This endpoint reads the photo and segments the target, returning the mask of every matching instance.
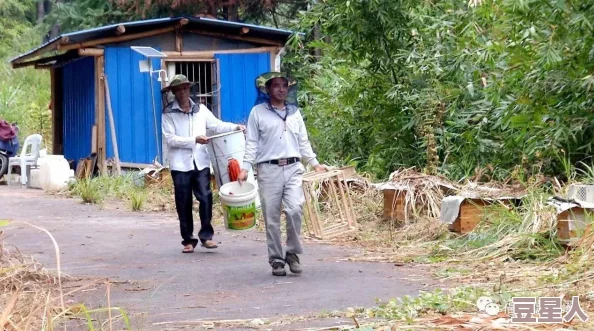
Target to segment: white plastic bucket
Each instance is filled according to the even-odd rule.
[[[246,230],[255,226],[256,222],[256,207],[255,200],[257,193],[257,189],[252,183],[246,182],[241,185],[237,182],[230,182],[220,187],[219,192],[220,200],[224,211],[225,227],[230,230]]]
[[[211,136],[207,148],[209,155],[211,164],[213,165],[217,187],[221,188],[224,185],[230,182],[228,170],[228,164],[230,159],[235,159],[239,162],[240,166],[243,164],[243,159],[245,151],[245,137],[243,131],[234,131],[227,133]],[[256,181],[252,169],[248,174],[247,182],[251,183],[255,187],[256,193],[255,201],[257,209],[260,207],[260,203]]]

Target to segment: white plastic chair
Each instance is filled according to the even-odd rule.
[[[8,179],[8,185],[12,184],[11,183],[11,177],[12,167],[16,165],[20,166],[21,171],[21,175],[20,180],[22,185],[26,185],[28,180],[28,174],[30,167],[34,167],[37,165],[37,161],[40,155],[40,148],[42,140],[42,136],[39,134],[33,134],[26,138],[22,148],[20,156],[14,157],[9,158]],[[30,152],[26,151],[30,148]]]

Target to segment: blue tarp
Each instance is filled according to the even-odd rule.
[[[14,137],[11,141],[6,141],[0,140],[0,150],[2,150],[6,151],[8,156],[11,157],[16,155],[19,149],[19,144],[18,137]]]

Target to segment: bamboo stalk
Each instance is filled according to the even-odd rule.
[[[116,35],[121,35],[125,33],[126,29],[124,25],[122,24],[121,24],[117,26],[116,31]]]
[[[116,166],[117,171],[118,175],[121,175],[121,169],[117,142],[115,125],[114,122],[112,109],[110,95],[108,80],[107,75],[103,74],[106,97],[107,101],[108,115],[110,123],[111,138],[114,151]]]
[[[111,304],[110,284],[110,283],[108,280],[106,283],[107,300],[108,308],[108,312],[109,330],[112,331],[113,331],[112,319]]]
[[[323,239],[323,236],[320,223],[319,216],[319,209],[317,205],[317,201],[315,193],[313,186],[309,185],[308,186],[308,191],[309,195],[312,200],[312,206],[314,213],[314,222],[312,222],[314,229],[315,232],[317,237]]]
[[[336,204],[338,209],[339,209],[339,213],[341,220],[344,220],[346,217],[346,212],[348,211],[342,209],[340,206],[339,199],[335,185],[335,181],[331,179],[330,184],[330,188],[334,198],[334,200]],[[336,179],[336,184],[339,185],[341,184]]]

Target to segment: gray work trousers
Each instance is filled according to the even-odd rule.
[[[302,189],[302,179],[304,172],[304,167],[299,161],[290,165],[282,166],[271,164],[259,164],[257,170],[257,179],[263,216],[265,221],[267,238],[269,262],[271,265],[275,262],[285,262],[285,256],[283,252],[281,237],[281,203],[284,207],[284,211],[286,218],[286,230],[287,236],[286,249],[286,253],[300,254],[303,253],[300,236],[303,214],[304,195]]]

